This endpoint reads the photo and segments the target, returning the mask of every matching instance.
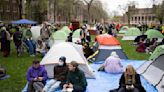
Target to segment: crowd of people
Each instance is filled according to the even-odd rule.
[[[75,61],[70,62],[72,63],[67,64],[66,61],[66,57],[62,56],[59,58],[59,62],[58,65],[54,66],[54,67],[53,71],[54,75],[53,79],[48,79],[48,77],[46,69],[42,65],[41,66],[39,61],[35,60],[30,68],[28,69],[27,74],[28,88],[28,92],[53,92],[58,89],[60,89],[64,92],[69,92],[67,91],[76,92],[85,92],[85,91],[87,87],[87,83],[85,75],[83,71],[78,68],[78,63]],[[49,42],[52,33],[60,29],[62,27],[58,24],[54,30],[51,28],[52,26],[45,23],[43,23],[40,32],[40,37],[36,42],[32,37],[31,26],[29,25],[13,26],[1,26],[0,29],[1,29],[0,34],[1,50],[3,53],[3,57],[8,57],[10,54],[10,44],[13,39],[13,41],[17,52],[17,56],[21,56],[21,55],[24,51],[25,48],[31,57],[35,56],[38,52],[43,57],[44,57],[50,48]],[[109,91],[112,92],[145,92],[144,88],[142,87],[140,79],[139,74],[138,75],[133,67],[134,66],[129,65],[127,66],[125,72],[123,69],[123,65],[121,64],[121,60],[117,54],[116,52],[112,52],[111,54],[105,61],[98,71],[103,71],[107,73],[116,74],[122,73],[119,84],[119,88]],[[81,44],[83,47],[84,56],[87,58],[93,54],[94,52],[93,48],[90,46],[91,38],[90,34],[88,30],[88,26],[89,25],[85,24],[80,28],[80,39],[75,42],[77,44]],[[156,47],[156,46],[164,44],[164,39],[159,43],[157,42],[158,38],[149,39],[143,36],[139,38],[137,42],[138,46],[135,51],[142,52],[153,52]],[[97,23],[96,26],[97,34],[103,34],[105,30],[106,32],[107,33],[116,37],[117,37],[117,33],[120,29],[121,25],[119,24],[113,24],[115,23],[108,24],[108,23],[104,25],[100,23]],[[66,40],[68,42],[73,42],[73,30],[68,36]],[[142,28],[140,25],[137,27]]]
[[[53,92],[58,89],[62,89],[62,92],[67,92],[71,90],[71,92],[85,92],[87,85],[86,78],[83,71],[81,71],[78,67],[78,63],[75,61],[70,62],[72,63],[66,64],[66,57],[62,56],[59,58],[59,62],[58,65],[54,66],[54,71],[53,69],[54,74],[54,78],[49,80],[47,80],[48,78],[47,72],[45,68],[39,64],[39,61],[35,60],[30,68],[28,69],[27,74],[28,85],[27,92]]]

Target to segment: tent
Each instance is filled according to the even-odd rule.
[[[134,40],[137,36],[141,35],[141,33],[139,29],[134,27],[132,27],[127,30],[129,31],[127,31],[122,39],[123,40]]]
[[[106,58],[110,55],[112,51],[115,51],[121,59],[127,59],[127,57],[125,53],[123,51],[121,47],[119,42],[117,41],[118,40],[113,37],[113,36],[106,34],[102,34],[104,35],[100,35],[96,37],[96,39],[99,45],[98,46],[98,51],[99,51],[97,55],[95,57],[97,62],[98,61],[105,61]]]
[[[40,31],[41,27],[39,26],[33,26],[31,27],[32,37],[35,41],[39,39],[38,38],[40,37]]]
[[[119,45],[121,44],[117,41],[118,40],[111,35],[107,34],[104,34],[96,36],[96,41],[101,45]]]
[[[61,42],[65,42],[67,38],[67,34],[63,31],[61,30],[59,30],[57,31],[51,35],[52,40],[51,38],[50,42],[51,40],[51,47],[52,45],[52,44],[56,44]]]
[[[64,31],[68,36],[71,31],[68,27],[69,26],[65,26],[60,30]]]
[[[73,40],[73,42],[77,42],[78,39],[80,42],[80,33],[81,29],[78,29],[74,31],[72,36]]]
[[[130,28],[128,26],[125,26],[121,27],[121,28],[119,32],[121,34],[127,33],[125,32]]]
[[[145,36],[146,34],[149,39],[155,38],[158,38],[158,41],[161,42],[164,37],[163,34],[159,31],[154,29],[150,29],[146,31]]]
[[[67,35],[64,31],[60,30],[56,31],[56,32],[52,34],[52,36],[54,39],[55,40],[66,40],[67,39]]]
[[[162,92],[164,91],[164,87],[161,86],[164,86],[164,61],[163,63],[164,58],[164,54],[160,54],[162,55],[159,55],[156,59],[152,61],[148,61],[143,64],[137,71],[138,73],[143,75],[143,76],[148,82],[154,86],[155,86],[158,91],[158,92]]]
[[[164,54],[164,45],[161,45],[157,47],[156,48],[149,58],[149,60],[154,60],[160,56],[162,54]]]
[[[37,22],[26,19],[20,19],[22,20],[13,21],[10,23],[15,24],[37,24]]]
[[[77,61],[79,64],[79,68],[84,71],[84,72],[86,76],[86,77],[90,78],[94,78],[95,77],[93,71],[88,64],[87,60],[86,59],[83,54],[82,47],[81,45],[77,45],[72,43],[64,42],[57,44],[52,46],[52,47],[46,55],[42,60],[41,63],[41,65],[45,65],[45,67],[48,73],[49,78],[52,78],[53,76],[53,67],[57,64],[58,64],[59,59],[61,56],[65,56],[66,58],[66,62],[69,63],[72,61]]]

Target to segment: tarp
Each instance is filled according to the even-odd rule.
[[[56,32],[52,34],[53,39],[56,40],[66,40],[67,39],[67,35],[64,31],[60,30],[56,31]]]
[[[157,47],[156,48],[149,58],[149,60],[152,60],[153,61],[161,55],[164,54],[164,45],[161,45]]]
[[[146,31],[145,35],[147,35],[147,38],[151,38],[149,39],[154,38],[164,38],[163,34],[159,31],[154,29],[150,29]]]
[[[71,31],[68,27],[69,26],[65,26],[60,30],[64,31],[68,36]]]
[[[20,19],[22,20],[13,21],[10,23],[15,24],[37,24],[37,22],[26,19]]]
[[[107,34],[104,34],[96,36],[96,41],[101,45],[120,45],[119,41],[114,37],[111,35]]]
[[[119,84],[119,80],[121,76],[121,74],[111,74],[103,72],[99,72],[97,71],[100,66],[101,66],[102,62],[99,63],[99,61],[97,65],[97,63],[91,64],[90,63],[91,68],[95,71],[96,77],[96,79],[87,79],[88,86],[87,87],[85,92],[110,92],[108,91],[116,88],[118,88]],[[144,63],[145,61],[129,60],[122,60],[121,63],[123,66],[125,70],[126,66],[130,64],[133,65],[133,66],[136,70],[140,65]],[[146,81],[142,76],[140,76],[141,80],[142,86],[145,88],[146,92],[157,92],[157,91],[154,86],[153,86]],[[27,84],[22,91],[23,92],[27,92]],[[53,91],[56,92],[61,92],[61,90],[56,90],[58,91]],[[163,91],[158,91],[161,92]]]
[[[72,42],[72,44],[67,42],[63,42],[52,46],[51,48],[46,55],[42,60],[40,64],[43,65],[45,65],[45,67],[48,73],[49,78],[53,78],[53,68],[57,63],[58,65],[59,59],[61,56],[65,56],[66,58],[66,63],[70,63],[72,61],[76,61],[80,64],[79,67],[82,71],[83,70],[86,76],[86,77],[93,78],[95,77],[93,71],[88,64],[88,63],[85,57],[84,56],[82,49],[82,48],[81,44],[80,46],[75,46],[78,44],[73,44]]]

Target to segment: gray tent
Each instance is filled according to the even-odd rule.
[[[164,54],[161,55],[157,57],[159,58],[157,58],[153,61],[149,61],[144,63],[137,71],[138,73],[143,75],[146,80],[154,86],[156,87],[159,92],[163,92],[164,90],[164,61],[163,63],[164,58]]]
[[[115,51],[120,58],[123,59],[128,59],[128,58],[124,52],[123,51],[121,47],[122,46],[105,46],[101,45],[98,47],[99,52],[95,57],[97,62],[98,61],[105,61],[106,58],[110,56],[111,52]]]

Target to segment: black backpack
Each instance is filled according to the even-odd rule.
[[[5,76],[6,76],[6,71],[5,66],[4,68],[1,64],[0,67],[0,78],[1,78]]]

